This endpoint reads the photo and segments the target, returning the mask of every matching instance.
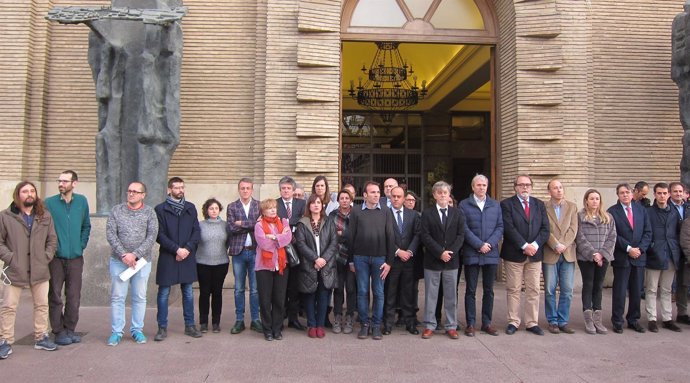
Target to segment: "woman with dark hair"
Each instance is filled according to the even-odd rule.
[[[205,219],[199,223],[200,229],[200,241],[198,245],[196,256],[199,288],[199,313],[200,331],[205,334],[208,330],[208,324],[209,306],[211,306],[212,326],[212,331],[216,333],[220,332],[220,319],[222,308],[222,291],[224,281],[229,269],[229,260],[226,248],[227,237],[226,222],[219,217],[223,208],[221,203],[216,198],[210,198],[203,204],[202,213]]]
[[[338,202],[332,200],[331,193],[329,187],[328,182],[325,176],[319,174],[314,180],[312,186],[311,193],[317,195],[321,199],[326,215],[329,215],[332,211],[337,209],[339,205]]]
[[[582,290],[582,302],[585,321],[585,331],[589,334],[606,334],[607,330],[602,323],[602,294],[603,284],[609,262],[613,260],[613,255],[617,237],[615,223],[613,217],[603,209],[601,195],[596,189],[588,189],[584,195],[583,202],[584,207],[578,214],[578,231],[576,237],[576,257],[582,276],[583,283]]]
[[[338,192],[339,208],[330,213],[329,217],[334,223],[339,244],[336,268],[338,279],[333,293],[334,319],[332,331],[336,333],[342,332],[346,334],[352,333],[353,329],[353,319],[356,306],[356,281],[355,274],[349,266],[346,242],[346,232],[349,222],[349,218],[352,208],[353,196],[349,190],[343,189]],[[343,303],[346,302],[346,315],[343,322]]]
[[[282,326],[285,310],[286,293],[288,280],[289,270],[287,266],[287,256],[285,248],[293,239],[288,219],[280,219],[277,215],[277,203],[275,199],[265,199],[260,204],[261,216],[255,227],[254,233],[257,244],[255,266],[261,318],[265,340],[269,341],[282,339]]]
[[[325,323],[331,290],[335,287],[337,281],[336,262],[338,251],[338,241],[334,223],[325,214],[321,198],[316,194],[310,194],[304,215],[297,224],[295,232],[296,240],[295,244],[300,257],[298,284],[307,316],[308,336],[312,338],[325,338]]]

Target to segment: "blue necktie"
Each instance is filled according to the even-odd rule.
[[[397,222],[399,229],[399,230],[402,235],[403,231],[403,224],[401,214],[401,210],[399,210],[395,213],[397,213]]]

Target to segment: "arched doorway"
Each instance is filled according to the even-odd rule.
[[[496,181],[496,134],[495,49],[498,35],[495,11],[491,2],[484,0],[399,0],[365,1],[351,0],[344,2],[341,21],[342,58],[341,77],[342,105],[341,146],[341,179],[358,187],[368,179],[382,181],[391,176],[421,195],[425,203],[428,185],[440,178],[454,184],[454,195],[458,200],[466,197],[470,190],[469,182],[474,173],[483,173]],[[350,88],[358,85],[362,67],[370,67],[377,48],[376,42],[396,42],[405,65],[410,64],[418,81],[427,80],[428,94],[414,105],[398,111],[392,116],[379,108],[364,107],[351,96]],[[496,185],[492,181],[492,194],[495,195]]]

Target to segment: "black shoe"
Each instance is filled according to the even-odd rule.
[[[161,327],[160,328],[159,326],[158,331],[154,337],[154,341],[162,341],[167,338],[167,328]]]
[[[505,333],[508,335],[513,335],[518,329],[517,327],[511,324],[509,324],[506,328]]]
[[[533,326],[525,329],[527,331],[539,336],[543,336],[544,334],[543,330],[537,325]]]
[[[208,324],[206,323],[200,325],[199,331],[202,333],[207,333],[208,331]]]
[[[622,334],[623,332],[623,327],[621,325],[617,325],[613,324],[613,330],[615,333]]]
[[[414,335],[418,335],[419,333],[418,329],[413,325],[408,325],[407,324],[406,329],[410,334]]]
[[[191,325],[193,326],[186,326],[185,329],[184,334],[191,337],[195,338],[199,338],[202,337],[202,333],[197,329],[195,325]]]
[[[676,321],[677,323],[681,323],[686,325],[690,325],[690,316],[686,315],[678,315]]]
[[[374,325],[376,326],[372,326],[372,338],[375,340],[380,340],[383,338],[383,334],[382,334],[380,325]]]
[[[215,333],[219,333],[221,331],[220,328],[219,324],[212,324],[212,332]]]
[[[682,332],[682,329],[675,324],[672,320],[668,320],[670,321],[663,321],[662,323],[662,327],[669,330],[676,332]]]
[[[282,334],[281,332],[277,332],[274,336],[274,340],[282,340],[283,338]]]
[[[392,331],[392,330],[391,326],[385,325],[383,331],[383,335],[390,335]]]
[[[288,322],[288,327],[291,328],[301,331],[305,331],[306,329],[299,321],[298,319],[293,319]]]
[[[638,322],[637,322],[630,324],[629,322],[628,327],[628,328],[632,329],[637,332],[640,333],[644,333],[646,332],[645,328],[641,326]]]
[[[359,339],[367,339],[369,334],[369,327],[371,327],[367,324],[362,324],[359,331],[358,336]]]
[[[274,340],[273,335],[274,334],[268,333],[264,333],[264,337],[266,341],[272,341]]]
[[[258,320],[256,320],[251,322],[250,329],[257,332],[261,333],[263,332],[263,328],[262,323]]]
[[[648,324],[648,330],[651,332],[656,333],[659,331],[658,326],[656,321],[649,321]]]
[[[243,321],[236,321],[236,322],[230,331],[231,334],[238,334],[245,330],[245,325]]]

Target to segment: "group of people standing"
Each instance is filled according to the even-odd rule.
[[[643,185],[620,184],[615,188],[619,200],[606,211],[600,193],[592,188],[584,194],[582,210],[566,199],[562,182],[552,179],[547,186],[549,201],[532,197],[533,179],[524,174],[514,180],[515,195],[499,202],[488,196],[489,178],[478,174],[471,180],[472,195],[455,204],[449,184],[441,180],[431,187],[435,204],[420,213],[414,210],[417,198],[391,178],[382,185],[370,180],[362,189],[363,204],[355,204],[355,188],[348,184],[332,196],[326,177],[316,176],[307,200],[294,196],[298,185],[287,175],[279,181],[280,197],[255,201],[251,178],[238,180],[238,199],[227,206],[226,221],[221,218],[222,204],[213,197],[203,203],[200,223],[195,205],[185,199],[185,183],[179,176],[169,179],[167,199],[153,208],[144,204],[146,185],[137,181],[128,185],[126,202],[113,207],[106,224],[106,236],[112,250],[109,265],[111,280],[111,334],[106,344],[116,347],[122,340],[125,324],[125,300],[130,289],[132,307],[129,334],[136,343],[148,342],[143,332],[147,284],[152,266],[152,248],[156,241],[160,246],[156,269],[158,330],[153,340],[162,341],[168,337],[168,301],[172,286],[180,285],[186,336],[198,338],[208,331],[220,332],[223,283],[232,263],[235,285],[235,322],[230,332],[235,335],[245,330],[246,286],[249,290],[250,327],[269,341],[283,339],[284,322],[314,338],[325,338],[327,324],[334,333],[353,333],[356,313],[360,326],[357,338],[383,339],[397,323],[417,335],[418,283],[424,278],[424,322],[421,337],[428,340],[439,329],[452,339],[458,339],[458,285],[463,266],[465,271],[465,335],[473,337],[477,331],[496,336],[499,332],[492,324],[494,285],[500,258],[505,272],[508,309],[506,335],[515,334],[524,318],[526,330],[539,336],[545,333],[538,324],[541,275],[544,279],[546,317],[549,333],[575,333],[569,322],[576,260],[583,277],[582,302],[586,333],[607,334],[603,321],[602,290],[607,268],[611,264],[614,274],[611,322],[615,333],[623,333],[623,324],[640,333],[646,330],[639,322],[641,296],[644,289],[648,330],[658,332],[656,300],[661,306],[661,328],[682,331],[672,318],[671,293],[674,280],[678,290],[678,322],[689,324],[684,254],[690,253],[690,225],[681,224],[688,215],[687,188],[680,182],[654,184],[654,202],[644,199]],[[68,169],[57,178],[59,193],[42,202],[33,183],[25,181],[16,185],[11,206],[0,214],[0,256],[7,281],[0,310],[0,359],[12,354],[16,309],[22,288],[30,287],[34,303],[35,349],[49,350],[81,341],[77,332],[84,252],[90,236],[89,206],[84,196],[72,192],[78,182],[77,173]],[[483,293],[480,324],[476,317],[476,290],[481,273]],[[195,324],[193,283],[199,281],[199,329]],[[307,327],[298,320],[301,310],[306,314]],[[626,296],[629,300],[627,315],[623,318]],[[49,338],[48,319],[54,336]]]

